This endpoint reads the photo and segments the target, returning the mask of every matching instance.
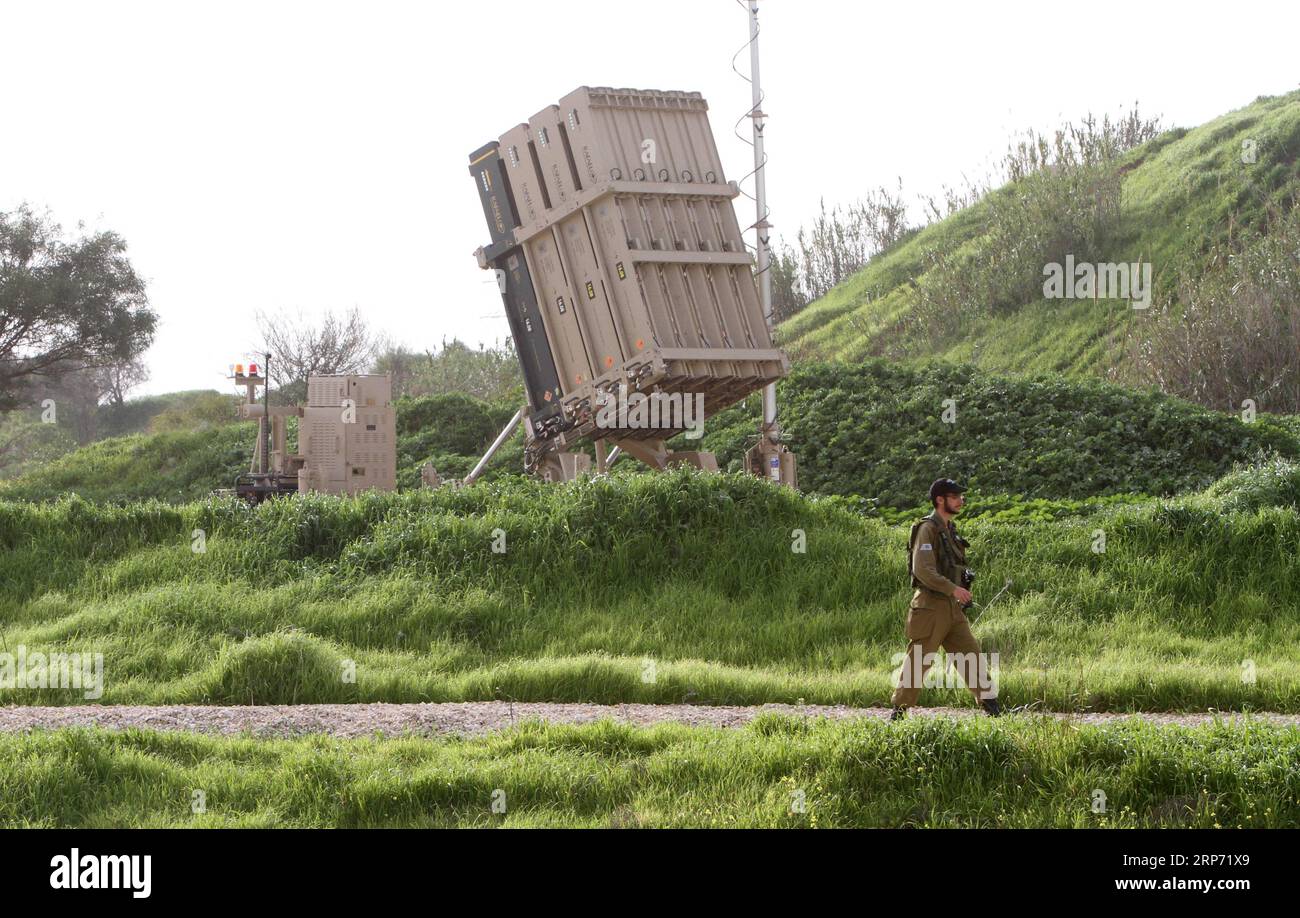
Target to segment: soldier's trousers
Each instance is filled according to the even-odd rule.
[[[996,689],[992,687],[979,643],[971,631],[968,619],[959,604],[952,600],[933,604],[936,608],[909,608],[906,631],[909,642],[898,686],[892,696],[892,704],[900,708],[915,705],[936,651],[942,647],[966,686],[978,702],[996,696]]]

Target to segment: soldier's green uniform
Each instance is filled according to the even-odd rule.
[[[908,609],[905,631],[909,644],[898,686],[892,697],[894,709],[905,709],[916,703],[933,655],[941,646],[949,656],[956,654],[953,663],[968,689],[989,714],[996,710],[995,693],[980,687],[989,685],[979,642],[973,634],[963,607],[952,595],[961,583],[962,572],[966,565],[965,542],[958,537],[955,526],[945,523],[935,509],[913,527],[909,546],[911,582],[915,590]]]

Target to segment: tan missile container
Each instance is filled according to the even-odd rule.
[[[598,420],[602,403],[621,392],[702,398],[705,418],[786,374],[789,360],[772,342],[733,205],[739,188],[725,179],[707,115],[708,105],[699,93],[581,87],[472,154],[470,169],[476,180],[493,241],[478,252],[481,266],[496,270],[530,399],[526,425],[532,442],[552,451],[585,439],[606,439],[655,464],[664,465],[662,441],[684,430],[686,425],[647,427],[619,420]],[[650,455],[636,441],[656,441]]]

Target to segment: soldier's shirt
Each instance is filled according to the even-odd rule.
[[[960,583],[961,571],[965,564],[965,553],[958,542],[955,528],[931,514],[923,520],[913,547],[912,574],[919,586],[916,590],[911,604],[913,608],[945,607]]]

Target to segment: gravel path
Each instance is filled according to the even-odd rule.
[[[625,704],[520,703],[495,701],[427,704],[320,704],[248,706],[136,706],[0,707],[0,732],[24,732],[40,728],[98,726],[113,729],[140,728],[158,730],[282,737],[321,733],[345,738],[375,735],[479,735],[533,718],[556,723],[587,723],[608,719],[639,725],[673,722],[694,726],[742,727],[760,713],[770,712],[836,719],[889,717],[890,709],[805,705],[722,706]],[[1205,713],[1069,714],[1048,712],[1043,715],[1076,723],[1106,723],[1133,716],[1159,724],[1199,725],[1212,722],[1215,717],[1236,718],[1242,715]],[[970,717],[978,713],[972,708],[914,708],[912,717]],[[1279,726],[1300,727],[1300,716],[1264,713],[1250,716]]]

